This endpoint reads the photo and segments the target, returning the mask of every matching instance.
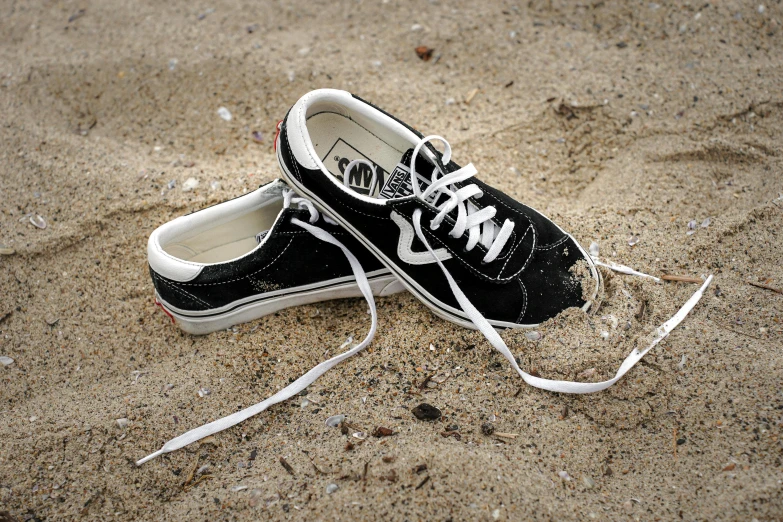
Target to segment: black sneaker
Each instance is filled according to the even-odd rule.
[[[330,232],[350,249],[362,265],[374,295],[388,295],[405,289],[393,275],[351,236],[329,218],[320,215],[309,202],[295,196],[284,182],[276,180],[248,194],[176,219],[157,228],[148,240],[148,261],[158,303],[179,327],[191,334],[204,334],[252,320],[288,307],[330,299],[362,296],[349,262],[339,247],[322,241],[293,223],[292,218],[308,222]]]
[[[278,158],[284,177],[297,191],[314,202],[347,229],[406,285],[407,289],[444,319],[469,327],[478,327],[476,314],[461,302],[460,292],[493,327],[532,327],[570,307],[588,308],[598,291],[599,277],[593,261],[575,239],[542,214],[476,179],[473,164],[462,167],[451,161],[451,151],[444,139],[433,135],[425,138],[411,127],[357,97],[343,91],[324,89],[308,93],[295,104],[281,124],[276,144]],[[441,154],[429,142],[435,140],[443,142],[446,150]]]

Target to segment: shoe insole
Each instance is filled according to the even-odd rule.
[[[188,238],[164,245],[163,249],[172,256],[188,261],[202,263],[216,263],[223,262],[243,256],[257,247],[258,243],[255,236],[260,232],[270,229],[282,208],[282,200],[277,204],[269,204],[241,215],[236,218],[205,229]]]

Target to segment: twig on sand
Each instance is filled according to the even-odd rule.
[[[295,472],[291,465],[286,461],[285,457],[280,456],[279,461],[281,465],[282,465],[287,472],[293,476],[295,476]]]
[[[502,438],[512,439],[512,440],[516,438],[519,434],[513,433],[494,432],[494,436]]]
[[[705,282],[701,278],[681,275],[665,274],[660,277],[660,279],[668,281],[686,282],[691,283],[696,283],[701,284]]]
[[[758,288],[769,290],[779,294],[783,294],[783,290],[765,284],[748,281],[748,284]]]
[[[757,336],[751,334],[736,330],[726,326],[718,324],[719,327],[726,330],[739,335],[743,335],[757,340],[761,340],[761,338]]]

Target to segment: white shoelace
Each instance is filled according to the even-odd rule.
[[[513,355],[499,334],[464,294],[433,250],[422,231],[421,223],[422,211],[416,208],[413,214],[413,223],[417,236],[426,247],[443,272],[455,297],[463,311],[494,348],[504,356],[525,382],[534,387],[555,392],[577,394],[591,393],[603,390],[611,386],[630,370],[644,355],[661,341],[682,321],[698,302],[714,277],[709,276],[701,287],[672,318],[657,329],[655,338],[645,350],[634,349],[624,360],[614,377],[603,382],[589,383],[546,379],[528,374],[519,367]],[[427,136],[419,141],[414,150],[411,162],[411,179],[415,195],[425,201],[432,195],[436,201],[441,193],[451,198],[440,207],[440,213],[431,220],[430,229],[435,230],[449,212],[456,207],[458,211],[457,223],[450,234],[454,237],[461,237],[467,227],[470,234],[467,250],[475,246],[479,223],[485,223],[481,243],[489,249],[483,261],[491,262],[501,250],[513,230],[513,224],[507,220],[496,236],[491,219],[495,213],[494,207],[487,207],[475,213],[471,212],[472,203],[468,202],[467,214],[463,203],[466,199],[481,192],[474,184],[455,190],[453,183],[471,178],[477,172],[472,163],[440,178],[440,168],[435,166],[431,176],[432,184],[424,191],[420,190],[415,171],[415,160],[420,149],[428,141],[439,140],[446,146],[441,160],[444,165],[450,161],[451,149],[447,141],[440,136]],[[604,266],[622,273],[658,279],[621,265],[600,263]],[[472,216],[482,216],[472,220]]]
[[[187,432],[165,443],[161,449],[136,462],[137,467],[162,454],[174,451],[192,443],[236,425],[276,404],[296,395],[333,367],[364,349],[373,339],[377,329],[377,313],[373,294],[366,276],[356,257],[339,241],[328,232],[312,224],[318,220],[319,214],[313,203],[304,198],[296,197],[292,191],[285,191],[284,196],[284,208],[295,204],[310,211],[310,224],[295,218],[290,221],[324,241],[339,247],[349,261],[358,285],[370,308],[372,323],[369,332],[362,342],[339,355],[319,364],[295,381],[265,400],[245,409]],[[713,279],[711,274],[701,287],[682,307],[678,312],[656,330],[655,337],[649,346],[641,351],[635,348],[626,358],[612,379],[596,383],[586,383],[545,379],[528,374],[519,367],[511,352],[497,332],[466,297],[428,243],[421,229],[421,210],[417,209],[413,215],[414,227],[417,235],[438,264],[446,277],[451,289],[463,310],[496,350],[501,353],[524,380],[532,386],[550,391],[566,393],[590,393],[605,389],[615,383],[678,325],[696,305]],[[459,190],[447,192],[446,186],[458,181],[455,177],[438,185],[447,194],[455,197],[446,204],[459,208],[464,199],[460,199]],[[619,272],[657,279],[621,265],[600,263]],[[472,231],[482,223],[486,223],[491,217],[478,222],[463,221],[464,228],[455,225],[454,230],[461,231],[456,237],[460,237],[466,228]],[[488,242],[490,254],[499,240],[502,244],[508,239],[495,229],[490,229],[494,237]],[[419,191],[415,180],[414,188],[420,197],[425,198],[436,192]],[[433,183],[444,180],[447,176],[436,179],[433,171]],[[335,222],[324,215],[324,219],[331,224]],[[452,174],[465,175],[461,169]],[[415,171],[412,165],[411,175],[415,179]],[[421,147],[417,146],[413,158]],[[502,245],[495,250],[500,252]]]
[[[295,381],[265,400],[245,409],[187,432],[165,443],[161,449],[136,462],[137,467],[162,454],[174,451],[209,436],[236,425],[276,404],[297,394],[333,367],[364,349],[373,340],[377,327],[377,313],[372,291],[365,273],[356,257],[339,241],[328,232],[312,225],[318,220],[319,214],[316,208],[309,200],[297,196],[288,189],[284,194],[284,208],[289,208],[293,203],[310,211],[310,223],[306,223],[296,218],[291,219],[292,223],[306,230],[321,240],[339,247],[349,261],[357,283],[370,308],[372,323],[370,330],[364,340],[341,354],[319,364]],[[326,221],[334,223],[328,216],[323,216]]]
[[[448,214],[457,209],[455,224],[449,234],[453,238],[461,238],[468,231],[468,240],[465,250],[470,251],[480,242],[488,250],[481,262],[486,263],[494,261],[500,253],[513,232],[514,223],[507,219],[500,228],[492,221],[497,211],[493,206],[488,206],[480,210],[468,199],[475,196],[480,197],[484,194],[476,184],[470,184],[458,189],[455,183],[466,180],[477,174],[477,170],[471,163],[449,174],[443,174],[437,166],[433,168],[430,185],[422,192],[416,173],[416,159],[422,147],[428,142],[435,140],[442,142],[445,147],[442,157],[442,164],[447,165],[451,158],[451,146],[445,139],[436,135],[431,135],[421,139],[414,148],[410,166],[411,174],[411,182],[415,196],[424,201],[432,200],[437,201],[442,194],[449,198],[438,207],[439,213],[431,220],[430,229],[436,231]]]

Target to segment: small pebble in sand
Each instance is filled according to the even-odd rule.
[[[559,471],[558,474],[560,478],[566,481],[571,481],[571,478],[569,474],[565,471]]]
[[[171,190],[176,187],[176,180],[172,180],[168,182],[167,187],[170,191]]]
[[[597,372],[596,368],[590,368],[583,371],[577,375],[577,379],[579,380],[588,379],[594,376]]]
[[[701,228],[707,228],[711,223],[711,218],[707,217],[701,224]]]
[[[4,366],[8,366],[14,363],[14,359],[10,357],[6,356],[0,356],[0,363]]]
[[[230,111],[226,108],[224,107],[220,107],[217,112],[220,118],[226,121],[231,121],[232,119],[232,115]]]
[[[238,485],[231,488],[232,493],[233,492],[237,492],[242,491],[249,488],[247,487],[249,486],[242,485]]]
[[[599,256],[599,246],[597,242],[592,242],[589,247],[589,253],[592,257],[596,257]]]
[[[605,340],[609,338],[610,335],[608,331],[601,331],[600,333],[600,337]]]
[[[687,226],[688,230],[686,233],[687,235],[691,235],[695,233],[698,223],[696,220],[692,220],[688,222]]]
[[[494,509],[491,514],[493,519],[494,520],[498,520],[500,517],[500,509]]]
[[[489,436],[493,434],[495,430],[495,428],[493,424],[489,422],[486,422],[481,425],[481,430],[484,435]]]
[[[174,71],[175,70],[178,63],[178,60],[175,58],[173,58],[169,60],[168,64],[168,68],[170,71]]]
[[[540,332],[533,330],[534,331],[529,331],[525,332],[525,336],[527,340],[534,341],[538,341],[542,338],[542,334]]]
[[[310,53],[311,49],[308,47],[305,47],[301,48],[297,51],[300,56],[305,56]]]
[[[41,215],[33,214],[35,215],[30,216],[29,220],[31,224],[40,229],[45,229],[47,226],[47,224],[43,217],[39,216]]]
[[[263,143],[263,136],[261,132],[257,131],[253,131],[251,135],[252,138],[254,142],[259,143]]]
[[[684,369],[687,359],[686,355],[682,355],[681,361],[679,362],[677,366],[680,371],[681,371]]]
[[[216,181],[212,181],[211,183],[210,181],[210,190],[215,191],[219,189],[220,187],[220,182]]]
[[[301,408],[305,408],[311,404],[311,402],[307,399],[303,399],[303,400],[301,403]]]
[[[377,427],[375,431],[374,430],[373,435],[377,438],[385,437],[394,435],[394,433],[392,429],[385,427],[380,426],[382,427]]]
[[[351,435],[355,438],[359,440],[364,440],[367,438],[367,434],[364,432],[356,432]]]
[[[11,255],[15,253],[15,249],[12,248],[2,244],[0,244],[0,255]]]
[[[328,418],[327,418],[325,422],[326,426],[334,428],[338,427],[345,419],[346,417],[345,415],[339,414],[340,415],[335,415]]]
[[[595,485],[595,481],[589,476],[584,476],[583,478],[583,482],[584,486],[588,489],[592,489]]]
[[[194,190],[199,184],[199,180],[193,177],[190,177],[183,183],[182,187],[182,191],[184,192],[188,192]]]
[[[446,99],[445,103],[447,106],[454,105],[456,102],[455,98],[451,97],[450,97]]]
[[[331,494],[338,490],[339,488],[340,487],[336,484],[332,483],[328,485],[327,486],[325,490],[327,494]]]
[[[211,394],[211,391],[208,389],[206,388],[202,388],[198,390],[198,396],[202,398]]]
[[[440,409],[424,402],[415,407],[411,410],[414,415],[420,420],[435,420],[441,417],[442,413]]]
[[[127,427],[129,424],[129,420],[126,418],[120,418],[115,420],[119,428],[123,429]]]
[[[635,235],[632,235],[628,240],[628,245],[633,247],[634,246],[639,243],[639,237]]]

